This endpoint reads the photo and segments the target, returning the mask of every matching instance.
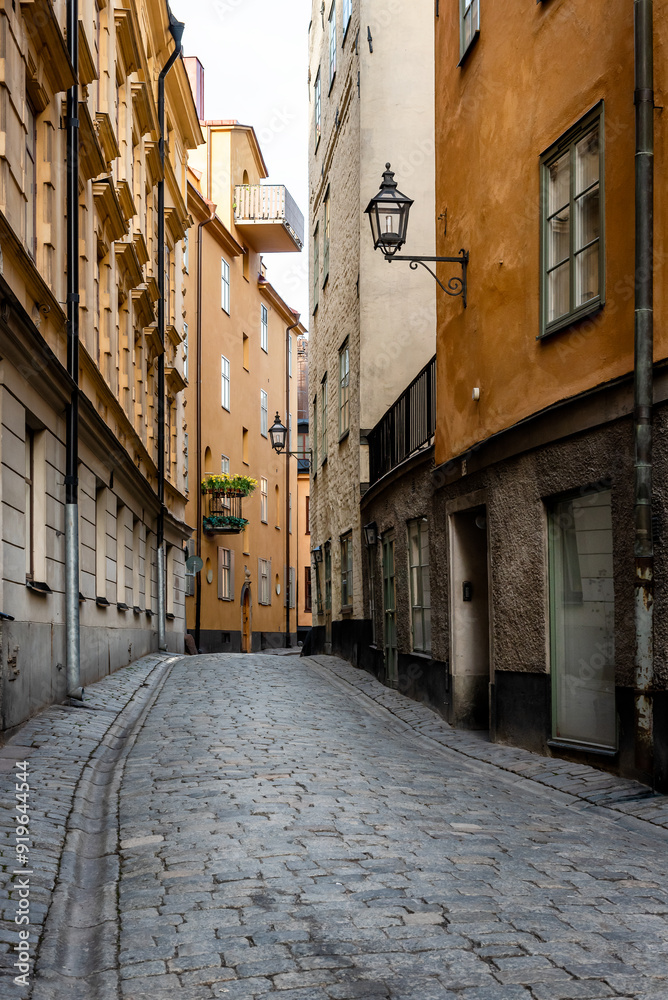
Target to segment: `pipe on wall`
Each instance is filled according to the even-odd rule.
[[[158,188],[158,279],[159,295],[158,332],[162,349],[158,359],[158,499],[159,503],[156,556],[157,561],[158,599],[158,645],[161,650],[166,650],[166,606],[164,528],[165,505],[164,500],[165,468],[165,370],[164,353],[165,331],[165,186],[164,175],[165,153],[165,78],[181,52],[181,41],[185,25],[177,20],[169,11],[169,30],[176,46],[159,74],[158,85],[159,151],[162,170]]]
[[[291,648],[290,611],[291,592],[290,571],[290,462],[291,455],[290,420],[290,333],[299,326],[299,317],[296,323],[286,328],[286,352],[285,365],[286,387],[286,471],[285,475],[286,481],[285,486],[286,494],[285,507],[286,553],[285,586],[286,595],[285,648]],[[295,598],[295,611],[297,611],[297,603]]]
[[[67,227],[66,243],[67,263],[67,369],[74,383],[69,404],[66,409],[65,536],[66,642],[66,680],[68,697],[83,700],[80,671],[79,562],[78,517],[79,351],[79,149],[78,83],[67,90],[66,119],[66,205]],[[70,59],[76,71],[78,64],[78,0],[68,0],[66,12],[67,42]]]
[[[653,19],[653,0],[634,0],[634,96],[636,127],[635,168],[635,398],[634,421],[635,469],[635,535],[634,539],[635,651],[636,768],[646,776],[653,773],[653,708],[654,658],[653,643],[654,555],[652,526],[653,319],[653,225],[654,160]]]

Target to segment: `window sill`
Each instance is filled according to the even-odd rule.
[[[325,468],[324,467],[327,463],[327,457],[325,457],[324,459],[323,457],[321,464],[321,468]]]
[[[328,93],[328,97],[330,96],[336,79],[336,69],[330,80]]]
[[[46,596],[52,593],[51,588],[44,582],[39,582],[31,580],[26,580],[26,588],[41,596]]]
[[[176,617],[174,613],[166,613],[166,615],[165,616],[167,620],[175,620],[175,616]]]
[[[324,291],[328,283],[329,279],[329,270],[326,275],[324,277],[322,285],[322,290]]]
[[[96,600],[96,606],[105,608],[110,606],[110,603],[105,597],[97,596],[95,600]]]
[[[470,53],[474,47],[480,35],[480,31],[481,30],[477,29],[467,48],[461,56],[459,61],[457,65],[460,69],[467,59]]]
[[[315,316],[318,310],[318,303],[316,303],[313,309],[312,315]]]
[[[574,327],[583,320],[602,310],[606,300],[597,298],[588,303],[577,310],[563,317],[546,327],[542,333],[538,335],[537,340],[544,340],[559,332],[566,331]]]
[[[262,347],[261,346],[261,350],[266,354],[268,354],[268,348]]]
[[[350,432],[350,429],[348,428],[340,435],[339,440],[339,445],[343,443],[349,436]]]
[[[350,26],[352,19],[352,15],[348,20],[348,21],[344,29],[343,34],[341,45],[342,49],[344,47]]]
[[[618,756],[619,751],[614,749],[557,739],[548,739],[547,744],[551,749],[564,750],[601,756],[608,758],[613,758]]]
[[[125,612],[130,610],[129,606],[123,602],[117,602],[117,610]]]
[[[421,660],[430,661],[434,658],[431,652],[412,650],[410,654],[411,656]]]

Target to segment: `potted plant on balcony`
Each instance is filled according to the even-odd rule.
[[[205,534],[212,535],[217,532],[238,533],[242,532],[249,521],[245,518],[233,515],[212,514],[208,516],[203,516],[203,527]]]
[[[201,486],[202,493],[221,494],[225,496],[234,496],[239,497],[250,496],[257,486],[257,481],[250,477],[238,474],[232,475],[223,473],[207,475],[202,481]]]

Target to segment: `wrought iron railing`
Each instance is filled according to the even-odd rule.
[[[436,428],[436,357],[434,356],[386,412],[367,436],[369,452],[370,486],[412,455],[430,444]]]
[[[256,222],[263,221],[280,221],[289,229],[293,237],[301,247],[304,243],[304,217],[285,185],[236,185],[235,190],[235,220],[238,224],[244,220]]]
[[[205,505],[206,513],[203,517],[203,528],[206,534],[229,533],[240,533],[247,522],[242,513],[242,496],[222,491],[206,491],[205,496]]]

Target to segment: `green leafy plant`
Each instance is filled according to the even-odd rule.
[[[242,531],[248,522],[246,518],[229,515],[212,515],[203,517],[203,525],[204,531],[225,528],[238,532]]]
[[[202,480],[201,489],[202,493],[213,492],[221,492],[230,495],[248,496],[252,494],[257,486],[257,480],[247,476],[241,475],[229,475],[225,473],[209,475]]]

